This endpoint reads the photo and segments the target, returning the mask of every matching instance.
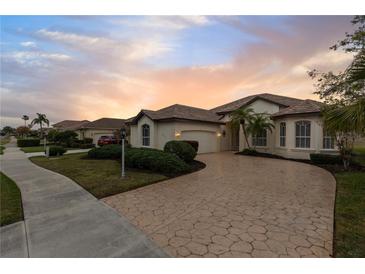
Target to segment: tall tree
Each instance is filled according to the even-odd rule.
[[[25,115],[23,115],[22,118],[24,121],[24,125],[26,128],[27,124],[26,126],[26,121],[29,120],[29,116]]]
[[[237,127],[241,125],[246,143],[248,148],[250,148],[250,143],[249,145],[248,138],[247,127],[250,123],[253,116],[253,109],[251,108],[239,108],[231,113],[230,116],[230,123],[232,128]]]
[[[357,27],[353,33],[347,33],[345,38],[334,45],[329,49],[336,50],[341,49],[349,53],[353,54],[353,60],[347,68],[343,72],[335,73],[331,72],[321,73],[316,70],[312,70],[309,74],[313,79],[317,79],[316,90],[315,94],[317,94],[328,104],[323,108],[324,122],[326,130],[334,136],[344,164],[344,168],[348,169],[350,162],[353,146],[356,137],[365,134],[365,16],[355,16],[352,21],[353,25]]]
[[[273,128],[274,130],[274,125],[271,121],[270,117],[267,114],[257,113],[253,115],[251,120],[247,127],[247,133],[251,134],[253,137],[259,135],[264,131],[268,131],[272,132]]]
[[[40,137],[43,138],[43,124],[47,124],[45,125],[49,126],[49,121],[46,116],[45,114],[37,113],[37,117],[32,120],[31,124],[32,126],[35,125],[39,125],[40,129]]]

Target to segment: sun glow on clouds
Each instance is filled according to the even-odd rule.
[[[222,17],[190,16],[127,16],[129,17],[54,18],[55,22],[41,22],[29,29],[27,17],[4,19],[5,30],[3,37],[1,60],[3,64],[2,103],[2,123],[14,124],[15,118],[25,114],[32,115],[40,111],[46,113],[52,122],[67,119],[97,119],[101,117],[114,117],[127,118],[136,114],[141,108],[156,109],[175,103],[186,104],[199,107],[210,108],[255,93],[268,92],[302,98],[313,98],[313,82],[307,75],[307,71],[314,68],[329,70],[343,69],[351,59],[351,54],[329,51],[328,47],[344,36],[344,32],[351,31],[350,17]],[[186,60],[181,64],[181,56],[195,56],[189,51],[195,51],[210,62],[200,63],[196,60]],[[224,63],[211,52],[224,53],[226,57]],[[227,35],[227,28],[232,35]]]

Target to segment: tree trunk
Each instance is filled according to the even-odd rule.
[[[43,133],[42,122],[40,122],[40,127],[41,135],[40,133],[42,139],[43,137]]]
[[[248,149],[250,149],[249,140],[248,142],[247,133],[245,128],[245,124],[243,123],[241,123],[244,136]]]

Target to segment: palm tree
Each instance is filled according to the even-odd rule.
[[[251,134],[252,136],[256,136],[263,132],[268,130],[268,131],[272,132],[274,125],[271,121],[270,117],[266,114],[258,113],[253,115],[251,120],[247,127],[247,132]]]
[[[344,169],[347,170],[349,166],[351,158],[353,147],[356,137],[365,135],[365,98],[360,98],[354,103],[350,105],[342,106],[336,105],[328,106],[323,110],[324,122],[326,129],[331,135],[335,136],[337,145],[344,165]]]
[[[43,137],[43,122],[45,125],[46,123],[48,127],[49,125],[49,120],[47,119],[45,114],[37,113],[37,117],[32,120],[31,125],[39,124],[38,125],[40,126],[41,138]]]
[[[26,121],[29,120],[29,116],[25,115],[23,115],[22,118],[23,119],[25,124],[24,125],[26,128]]]
[[[250,123],[252,119],[253,113],[253,109],[251,108],[239,108],[231,113],[230,116],[230,124],[232,128],[242,126],[242,128],[246,143],[248,148],[250,148],[249,142],[248,141],[248,137],[246,128]]]

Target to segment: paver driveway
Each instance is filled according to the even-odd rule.
[[[207,167],[201,171],[110,197],[104,200],[141,229],[158,245],[172,256],[185,257],[329,257],[332,251],[333,217],[335,190],[335,178],[328,172],[315,166],[289,161],[233,155],[231,152],[201,155],[197,158],[206,163]]]

